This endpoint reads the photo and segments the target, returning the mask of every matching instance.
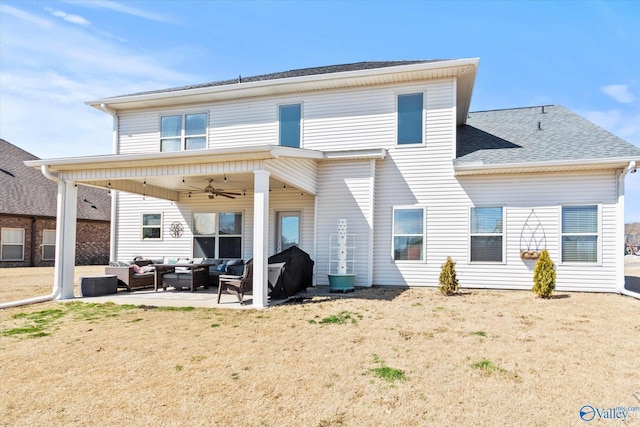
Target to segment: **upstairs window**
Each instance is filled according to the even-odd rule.
[[[596,263],[598,260],[598,236],[599,232],[598,223],[598,205],[590,205],[588,206],[562,206],[562,262]]]
[[[393,256],[395,261],[403,261],[407,260],[414,261],[423,261],[425,258],[425,237],[424,214],[425,212],[423,208],[394,208],[393,215]]]
[[[417,93],[411,94],[398,95],[397,104],[397,145],[423,144],[423,93]]]
[[[301,144],[301,104],[293,104],[289,105],[279,105],[279,145],[289,147],[300,148]]]
[[[160,151],[176,151],[202,149],[206,148],[207,113],[199,113],[197,114],[191,114],[167,116],[161,117],[161,142]]]
[[[470,209],[470,262],[503,262],[503,207],[476,207]]]

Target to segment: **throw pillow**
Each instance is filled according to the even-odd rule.
[[[132,265],[131,266],[132,270],[137,274],[141,274],[144,273],[143,268],[135,264],[134,264]]]

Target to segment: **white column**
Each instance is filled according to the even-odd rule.
[[[56,242],[54,276],[54,285],[62,290],[57,299],[70,299],[74,298],[74,278],[76,235],[77,201],[77,188],[73,182],[63,182],[58,185],[57,213],[56,228]]]
[[[254,215],[253,238],[253,307],[264,307],[268,305],[268,260],[267,256],[268,252],[268,237],[269,197],[269,172],[262,170],[254,171]]]

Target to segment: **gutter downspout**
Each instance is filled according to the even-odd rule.
[[[625,295],[640,298],[640,294],[625,289],[624,261],[625,251],[624,242],[625,244],[624,233],[624,192],[625,178],[628,173],[636,169],[636,161],[631,161],[627,167],[622,170],[618,178],[617,186],[618,222],[618,237],[616,240],[616,252],[621,251],[622,253],[617,255],[618,264],[616,273],[617,276],[618,292]]]
[[[109,261],[112,262],[117,260],[117,217],[118,191],[110,189],[111,197],[110,229],[110,248]],[[117,112],[114,110],[109,108],[105,103],[101,103],[99,109],[105,112],[113,117],[112,154],[119,154],[118,143],[118,138],[119,124]]]
[[[50,301],[58,297],[61,293],[61,275],[58,275],[58,270],[54,268],[54,282],[52,292],[51,294],[27,299],[14,301],[0,304],[0,309]],[[64,181],[56,176],[50,173],[47,165],[41,165],[41,173],[47,178],[57,183],[63,199],[66,192],[66,186]],[[64,220],[63,218],[56,218],[56,226],[57,230],[61,226],[60,222]],[[57,238],[56,245],[56,251],[58,253],[59,242]],[[57,231],[57,237],[63,235]],[[56,263],[61,262],[57,256]]]

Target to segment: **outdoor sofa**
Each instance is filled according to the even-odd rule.
[[[132,261],[122,261],[112,262],[105,269],[105,275],[116,275],[118,279],[118,288],[125,288],[129,291],[138,288],[152,287],[157,283],[157,287],[173,287],[177,289],[188,288],[192,290],[200,286],[206,287],[218,285],[220,275],[228,274],[241,275],[244,269],[243,259],[192,258],[166,257],[156,259],[137,257]],[[204,269],[196,269],[196,276],[191,276],[193,268],[169,268],[165,267],[156,271],[153,264],[191,264],[203,264]]]
[[[131,289],[150,287],[154,286],[154,273],[150,268],[142,269],[144,268],[136,263],[131,264],[123,262],[112,262],[110,265],[105,267],[105,275],[115,275],[118,279],[118,288],[126,288],[127,292],[133,290]]]

